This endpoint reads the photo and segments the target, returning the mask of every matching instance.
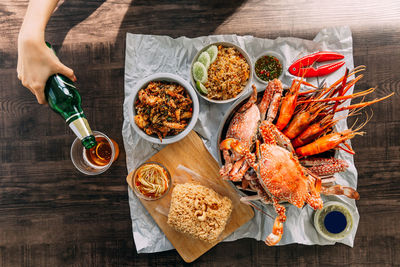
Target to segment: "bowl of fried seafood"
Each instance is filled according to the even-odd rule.
[[[195,91],[189,83],[177,75],[169,73],[157,73],[138,81],[131,95],[128,100],[128,114],[130,123],[135,131],[144,139],[150,142],[160,144],[168,144],[176,142],[185,137],[194,127],[198,118],[199,108],[198,98]]]
[[[207,45],[197,53],[192,62],[190,70],[191,82],[197,93],[204,99],[213,103],[226,103],[234,101],[242,96],[249,90],[253,74],[253,70],[250,58],[246,52],[240,47],[232,43],[224,42],[218,42]]]

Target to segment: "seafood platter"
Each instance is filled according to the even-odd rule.
[[[345,94],[363,75],[347,81],[348,77],[365,69],[362,66],[348,72],[333,85],[317,87],[301,79],[294,79],[292,85],[283,97],[282,83],[277,79],[270,81],[260,96],[255,85],[249,97],[241,100],[233,106],[221,125],[218,141],[221,152],[220,161],[223,165],[219,171],[222,178],[233,182],[242,193],[250,192],[240,200],[250,204],[253,200],[258,200],[265,204],[272,204],[277,214],[272,232],[265,240],[267,245],[275,245],[281,240],[283,232],[283,224],[286,220],[285,208],[280,202],[287,202],[300,208],[307,204],[316,210],[323,208],[322,195],[343,195],[352,199],[359,199],[359,194],[355,189],[334,183],[334,174],[346,170],[348,163],[333,156],[332,150],[341,149],[350,154],[355,153],[346,141],[357,135],[362,135],[361,129],[367,122],[341,132],[335,131],[334,126],[340,119],[344,119],[348,116],[355,116],[362,108],[390,97],[392,94],[382,98],[345,106],[341,105],[345,100],[366,95],[374,91],[374,88],[350,95]],[[354,110],[347,115],[335,117],[335,113],[345,110]],[[301,85],[306,85],[312,89],[300,92]]]
[[[355,153],[349,142],[352,138],[365,134],[362,130],[372,116],[371,105],[389,98],[392,94],[372,100],[365,99],[378,88],[371,88],[353,93],[353,87],[363,76],[366,66],[359,66],[352,69],[346,68],[344,55],[334,51],[318,51],[296,58],[286,65],[285,56],[273,51],[266,51],[251,58],[241,46],[227,42],[214,42],[199,48],[191,60],[189,82],[174,83],[170,80],[164,80],[161,75],[156,79],[148,79],[137,86],[129,101],[129,120],[135,131],[154,144],[170,144],[158,153],[170,151],[171,155],[163,154],[148,159],[158,164],[163,161],[158,169],[167,166],[163,180],[159,179],[161,187],[167,196],[155,199],[141,196],[135,186],[147,184],[142,175],[140,183],[135,182],[136,172],[131,172],[127,181],[171,242],[180,239],[179,235],[188,235],[195,240],[205,241],[207,236],[214,236],[211,243],[221,240],[227,236],[224,229],[228,229],[230,233],[245,222],[241,221],[235,229],[229,227],[236,205],[241,205],[240,211],[250,220],[253,215],[244,205],[273,219],[274,223],[265,238],[265,243],[270,246],[278,245],[284,235],[284,226],[287,219],[287,210],[292,206],[300,210],[307,206],[315,210],[314,225],[317,232],[328,240],[340,240],[347,236],[353,226],[351,210],[341,202],[330,202],[323,196],[339,196],[358,201],[360,197],[356,189],[337,181],[337,174],[346,171],[351,163],[336,156],[339,150],[351,155]],[[208,105],[228,105],[213,141],[219,152],[217,156],[218,164],[208,153],[205,160],[196,160],[196,156],[191,158],[195,161],[187,164],[199,172],[209,164],[216,166],[215,174],[218,181],[230,187],[235,196],[225,194],[229,199],[222,199],[210,191],[219,187],[194,189],[197,185],[174,182],[174,174],[176,166],[198,152],[187,152],[192,148],[188,140],[198,136],[192,129],[202,111],[198,103],[198,97]],[[224,219],[216,219],[225,223],[219,232],[204,234],[204,229],[197,231],[191,226],[205,221],[214,227],[216,216],[224,212],[212,212],[219,202],[227,212]],[[180,204],[182,196],[193,198],[193,210],[185,213],[180,221],[170,214],[182,214]],[[169,217],[154,215],[158,204],[169,208]],[[350,117],[356,122],[352,126],[343,130],[335,126]],[[215,201],[202,205],[195,195],[204,194],[202,201],[212,195]],[[336,75],[336,81],[323,79],[340,70],[345,74]],[[290,77],[290,85],[286,86],[282,81],[282,76]],[[188,154],[180,158],[174,148]],[[273,212],[266,213],[264,207],[272,207]],[[197,218],[198,222],[188,223],[192,218]],[[313,77],[322,77],[316,83]],[[169,190],[168,184],[177,190]],[[180,249],[186,246],[180,242]]]

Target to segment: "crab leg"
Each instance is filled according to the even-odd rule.
[[[260,118],[262,122],[265,118],[266,113],[271,102],[274,98],[274,95],[279,92],[282,92],[282,84],[280,80],[276,79],[270,81],[267,86],[266,88],[262,99],[258,106],[260,113]],[[279,105],[279,101],[278,104],[273,104],[275,105]]]
[[[271,201],[269,197],[265,198],[261,197],[257,195],[258,196],[254,196],[254,198],[247,199],[246,197],[243,197],[239,200],[242,202],[253,207],[255,209],[259,211],[265,215],[271,218],[271,219],[275,219],[272,216],[256,206],[250,201],[260,200],[264,203],[267,204],[271,204]]]
[[[324,165],[331,164],[335,164],[339,161],[342,161],[344,164],[346,161],[332,157],[330,158],[313,158],[301,159],[300,161],[302,165],[307,167],[312,166]]]
[[[344,195],[352,199],[359,200],[360,197],[358,192],[355,190],[353,188],[339,185],[335,185],[330,187],[322,186],[321,189],[321,193],[325,195]]]
[[[252,196],[241,197],[240,200],[242,203],[249,204],[250,200],[251,201],[261,200],[263,198],[259,195],[250,195]]]
[[[253,84],[252,86],[253,92],[250,97],[250,98],[247,103],[246,103],[241,107],[240,108],[238,111],[239,113],[240,111],[240,113],[245,111],[251,107],[252,105],[256,103],[257,99],[257,90],[255,85]]]
[[[245,162],[245,157],[242,157],[242,159],[235,163],[233,168],[229,175],[230,180],[233,181],[241,181],[244,175],[249,168],[250,167],[246,161]],[[240,168],[240,169],[235,167],[236,163]]]
[[[321,198],[320,196],[320,192],[322,183],[321,179],[318,175],[314,174],[307,169],[303,167],[303,172],[305,173],[308,180],[308,194],[306,197],[306,203],[310,205],[313,209],[320,209],[323,207],[323,203]]]
[[[270,204],[272,203],[271,199],[268,194],[268,193],[265,192],[260,184],[257,179],[255,180],[253,180],[251,184],[251,188],[255,190],[256,193],[257,191],[257,195],[255,195],[243,197],[240,198],[240,201],[247,204],[250,204],[251,201],[260,200],[266,204]],[[271,215],[267,214],[269,216],[273,219],[273,218]]]
[[[243,176],[245,172],[244,172],[242,176],[239,176],[238,174],[241,170],[244,163],[245,163],[245,159],[243,156],[242,158],[235,162],[232,167],[230,172],[229,173],[229,179],[233,181],[240,181]]]
[[[273,197],[273,204],[278,215],[275,220],[271,234],[268,235],[265,241],[265,243],[269,246],[273,246],[277,244],[281,239],[283,234],[283,224],[286,220],[286,216],[285,214],[286,210],[285,207],[279,204],[277,199]]]
[[[272,122],[275,118],[276,117],[280,102],[282,91],[281,89],[281,91],[274,94],[271,104],[268,110],[267,117],[266,121]]]
[[[230,155],[228,150],[223,150],[223,155],[225,163],[219,171],[219,173],[223,179],[226,179],[229,173],[232,168],[233,164],[232,163],[232,157]]]
[[[317,175],[321,176],[332,175],[336,173],[345,171],[348,167],[349,166],[346,161],[340,160],[342,161],[337,163],[331,164],[323,165],[308,167],[308,170]]]
[[[321,177],[321,183],[324,185],[333,183],[336,179],[332,174],[331,176]]]

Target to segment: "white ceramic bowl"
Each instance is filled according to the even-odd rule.
[[[182,78],[174,74],[168,73],[156,73],[145,78],[137,82],[135,87],[132,93],[128,99],[128,114],[130,123],[133,129],[144,139],[150,142],[160,144],[168,144],[176,142],[180,140],[186,136],[193,128],[197,122],[199,111],[199,104],[196,92],[190,84]],[[138,97],[138,93],[140,89],[144,88],[152,81],[158,81],[175,82],[183,86],[189,94],[192,100],[193,104],[193,112],[192,117],[189,123],[185,129],[177,135],[171,136],[167,136],[161,140],[155,135],[148,135],[141,129],[137,126],[134,120],[134,116],[136,115],[136,111],[134,107],[135,102]]]
[[[210,44],[206,46],[202,49],[198,51],[193,60],[190,67],[190,73],[191,83],[193,87],[199,96],[208,101],[214,103],[224,104],[227,103],[234,101],[239,98],[246,93],[249,89],[251,85],[253,74],[253,69],[251,60],[247,53],[240,47],[239,46],[232,43],[226,42],[216,42]],[[217,45],[215,46],[221,45],[225,47],[233,47],[239,51],[244,57],[249,65],[249,78],[246,85],[242,91],[235,97],[230,99],[224,100],[216,100],[207,98],[207,97],[199,92],[198,91],[196,87],[196,83],[193,77],[193,72],[192,74],[193,66],[193,65],[197,60],[200,54],[209,48],[212,45]]]
[[[265,81],[259,78],[256,73],[255,70],[255,65],[258,59],[264,56],[272,56],[278,59],[280,62],[282,66],[282,71],[278,79],[281,80],[285,71],[286,66],[285,65],[283,59],[283,58],[279,53],[272,51],[265,51],[257,56],[252,66],[253,72],[255,77],[260,83],[267,84],[269,83],[269,81]]]
[[[315,210],[313,222],[314,220],[314,226],[317,232],[323,237],[328,240],[333,241],[338,241],[343,239],[347,237],[352,231],[354,224],[354,212],[352,208],[346,204],[336,201],[329,201],[325,203],[323,208],[316,211]],[[346,212],[343,214],[346,218],[347,224],[343,231],[339,233],[335,234],[328,235],[323,229],[326,229],[324,225],[319,222],[320,219],[324,219],[322,214],[323,214],[328,210],[329,210],[331,206],[335,206],[340,208]],[[331,210],[336,212],[336,209]]]

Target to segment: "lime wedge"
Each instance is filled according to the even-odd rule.
[[[199,81],[202,83],[208,82],[207,81],[208,77],[207,76],[207,71],[206,67],[200,62],[198,61],[194,63],[193,66],[192,73],[193,71],[193,79],[194,77],[195,81]]]
[[[201,62],[206,68],[207,70],[210,64],[210,59],[211,61],[210,55],[206,52],[202,52],[198,58],[197,61]]]
[[[209,47],[206,51],[210,56],[210,64],[214,62],[216,60],[218,53],[218,49],[216,45],[213,45]]]
[[[206,87],[199,81],[197,81],[196,84],[196,86],[198,90],[201,94],[207,95],[208,93],[208,91]]]

